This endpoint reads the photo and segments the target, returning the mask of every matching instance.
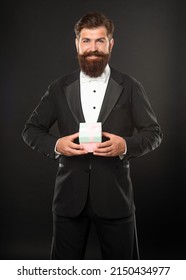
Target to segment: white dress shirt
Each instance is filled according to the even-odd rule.
[[[108,82],[110,75],[110,67],[107,65],[102,75],[96,78],[91,78],[81,71],[80,74],[80,92],[82,108],[85,120],[85,122],[97,122],[101,108],[105,94],[108,83]]]

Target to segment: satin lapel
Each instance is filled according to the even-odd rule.
[[[80,84],[79,80],[80,79],[76,80],[72,83],[66,87],[65,94],[66,92],[66,98],[71,111],[78,124],[81,122],[85,122],[84,116],[83,113],[81,104],[80,91]]]
[[[118,100],[123,89],[123,87],[119,84],[111,77],[109,81],[105,95],[101,109],[98,119],[98,122],[102,122],[102,124],[104,123],[111,112],[117,101]]]

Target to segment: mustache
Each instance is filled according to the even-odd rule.
[[[85,57],[94,56],[101,57],[105,57],[105,54],[103,52],[95,51],[88,51],[90,52],[86,52],[80,56]]]
[[[77,54],[77,56],[81,70],[87,75],[91,77],[99,77],[103,72],[110,58],[111,53],[104,53],[97,50],[93,51],[86,51],[82,54]],[[97,59],[90,61],[87,58],[87,57],[96,56],[97,58]]]

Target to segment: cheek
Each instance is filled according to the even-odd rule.
[[[87,48],[80,46],[79,45],[78,52],[79,54],[83,54],[87,49]]]
[[[105,53],[109,53],[111,49],[109,44],[103,46],[99,49],[103,49],[101,50]]]

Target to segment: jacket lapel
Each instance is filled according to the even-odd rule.
[[[78,124],[81,122],[85,122],[84,116],[83,113],[81,104],[80,89],[80,81],[81,80],[77,79],[76,80],[67,86],[65,92],[67,101],[70,109],[75,119]]]
[[[98,118],[98,122],[102,122],[102,124],[104,123],[111,112],[117,101],[118,100],[123,89],[123,87],[114,80],[111,76],[109,80],[107,88],[103,102],[100,113]]]

